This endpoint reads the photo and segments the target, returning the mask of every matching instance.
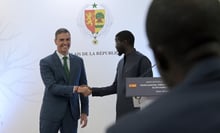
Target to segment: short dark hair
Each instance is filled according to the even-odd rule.
[[[124,31],[120,31],[120,32],[116,34],[116,38],[120,41],[122,41],[127,40],[131,46],[134,46],[135,37],[134,36],[131,32],[127,30],[122,30]]]
[[[56,36],[62,33],[69,33],[70,35],[70,32],[65,28],[61,28],[57,29],[57,31],[55,33],[55,39],[58,37]]]
[[[198,48],[209,43],[216,43],[220,45],[220,4],[219,0],[179,0],[181,1],[175,0],[153,0],[146,18],[146,29],[149,41],[151,47],[155,47],[160,46],[167,50],[167,53],[177,56],[189,52]]]

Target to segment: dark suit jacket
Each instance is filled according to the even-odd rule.
[[[96,88],[98,87],[91,88],[93,89],[92,94],[94,96],[103,96],[117,93],[116,115],[116,120],[120,118],[122,116],[133,111],[139,110],[138,108],[134,108],[133,104],[133,100],[132,97],[126,97],[126,93],[125,92],[126,88],[126,84],[125,82],[127,77],[142,77],[144,76],[151,77],[153,76],[152,72],[151,63],[149,59],[144,55],[135,50],[133,52],[126,56],[126,61],[124,61],[124,58],[119,61],[117,68],[117,72],[115,78],[115,79],[112,85],[106,87],[102,87]]]
[[[45,86],[45,88],[42,105],[40,115],[40,119],[43,119],[55,121],[59,121],[63,118],[67,108],[67,106],[71,106],[71,109],[73,117],[77,120],[79,119],[80,113],[79,98],[81,101],[81,113],[85,113],[88,114],[88,97],[85,97],[76,93],[73,93],[73,86],[82,85],[87,83],[86,75],[83,61],[81,58],[71,54],[69,55],[70,61],[70,80],[68,81],[65,75],[65,74],[61,61],[55,51],[53,54],[46,57],[40,60],[40,70],[42,79]]]
[[[160,98],[147,107],[143,110],[129,115],[124,117],[115,124],[115,125],[108,129],[107,133],[220,133],[220,69],[220,58],[213,58],[208,60],[200,62],[188,75],[186,79],[181,83],[165,95]]]

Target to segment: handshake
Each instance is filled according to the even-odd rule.
[[[89,96],[92,92],[92,90],[89,86],[85,85],[80,85],[82,86],[74,86],[74,92],[80,93],[84,95],[85,96]]]

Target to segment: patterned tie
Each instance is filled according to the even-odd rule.
[[[67,62],[68,57],[66,56],[63,57],[64,65],[63,63],[64,70],[66,74],[68,81],[69,79],[69,77],[70,75],[68,67]]]

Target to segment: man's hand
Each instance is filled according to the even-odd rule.
[[[86,127],[88,121],[87,116],[86,114],[82,113],[80,117],[80,121],[81,127],[82,128]]]
[[[79,93],[81,93],[85,96],[89,96],[92,92],[91,88],[88,86],[86,85],[82,85],[78,87],[76,91]]]

